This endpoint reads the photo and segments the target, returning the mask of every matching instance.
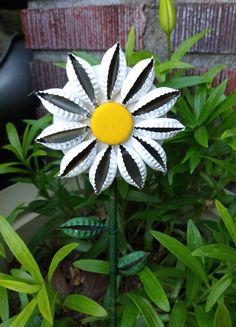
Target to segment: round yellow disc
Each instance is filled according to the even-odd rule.
[[[91,118],[91,129],[93,134],[100,142],[105,143],[111,145],[115,145],[120,144],[127,140],[132,132],[133,126],[133,122],[132,117],[129,111],[123,105],[116,103],[112,102],[108,102],[101,105],[96,109]]]

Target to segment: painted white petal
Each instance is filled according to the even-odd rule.
[[[159,118],[157,119],[151,119],[145,120],[135,125],[136,132],[137,131],[142,135],[153,139],[162,140],[168,139],[174,136],[180,132],[184,130],[185,127],[178,121],[176,119],[166,118]]]
[[[56,123],[49,126],[43,130],[36,140],[38,142],[49,148],[59,150],[64,150],[69,149],[73,147],[82,142],[88,133],[89,129],[88,125],[78,123],[69,122],[65,123]]]
[[[100,89],[94,73],[94,71],[91,65],[83,59],[72,54],[69,54],[68,56],[66,68],[67,74],[69,81],[73,83],[74,87],[77,89],[79,98],[86,103],[91,104],[95,107],[97,103],[97,99],[99,95]]]
[[[180,95],[180,91],[171,88],[165,87],[161,87],[153,90],[149,92],[138,101],[135,105],[130,111],[132,112],[133,116],[137,116],[141,118],[157,118],[162,116],[166,114],[173,106],[177,100],[178,96]]]
[[[117,94],[120,90],[126,75],[127,68],[125,56],[118,42],[114,46],[107,50],[102,59],[100,67],[100,84],[105,97],[109,100]]]
[[[59,117],[66,120],[70,120],[77,121],[85,118],[90,116],[90,114],[87,110],[83,103],[77,98],[73,97],[67,90],[59,89],[55,88],[37,92],[36,94],[39,98],[44,106],[50,113]]]
[[[148,58],[150,59],[145,59],[136,64],[131,70],[127,76],[125,80],[121,89],[121,100],[124,105],[126,105],[136,101],[143,96],[149,91],[152,86],[155,77],[154,70],[154,62],[153,58]]]
[[[90,182],[93,187],[95,192],[99,193],[108,188],[112,183],[116,175],[117,169],[117,160],[116,155],[112,147],[108,146],[103,150],[98,153],[93,164],[92,165],[89,172],[89,176]]]
[[[146,166],[136,151],[135,152],[132,148],[122,145],[120,145],[118,149],[117,157],[118,167],[121,175],[127,183],[128,183],[139,188],[143,188],[147,175]]]
[[[60,171],[59,177],[73,177],[84,172],[85,171],[91,166],[96,156],[96,140],[89,140],[81,143],[68,151],[63,158],[61,162]]]
[[[132,139],[134,147],[134,148],[140,156],[146,163],[150,167],[155,170],[160,170],[158,171],[166,172],[166,160],[167,162],[166,154],[160,144],[153,140],[139,136],[134,135]]]

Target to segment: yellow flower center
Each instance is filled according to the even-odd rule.
[[[115,145],[120,144],[127,140],[132,132],[133,126],[133,122],[132,117],[129,111],[123,105],[116,103],[112,102],[108,102],[101,105],[96,109],[91,118],[91,129],[93,134],[100,142],[105,143],[111,145]]]

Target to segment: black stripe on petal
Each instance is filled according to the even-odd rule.
[[[150,154],[159,164],[164,170],[166,170],[166,166],[165,163],[160,155],[158,151],[149,144],[142,139],[136,136],[132,136],[150,153]]]
[[[117,77],[119,70],[119,64],[120,58],[119,54],[120,50],[120,46],[119,43],[117,43],[116,48],[111,61],[108,74],[107,87],[107,99],[110,100],[111,98],[113,89],[116,82]]]
[[[146,66],[140,74],[137,79],[134,83],[133,85],[125,97],[123,101],[123,104],[125,104],[141,89],[145,83],[151,71],[152,71],[153,67],[154,60],[152,58],[150,62],[147,66]]]
[[[163,106],[172,100],[180,95],[180,93],[179,91],[175,91],[173,92],[167,93],[160,96],[152,100],[144,105],[140,108],[134,112],[133,111],[133,116],[135,116],[143,114],[148,113]]]
[[[132,157],[129,153],[124,146],[120,145],[120,148],[121,152],[125,167],[128,173],[132,179],[140,189],[141,188],[143,187],[143,180],[138,166]]]
[[[89,117],[89,112],[88,112],[82,108],[77,104],[71,100],[68,99],[62,96],[52,94],[48,93],[41,92],[37,92],[36,95],[37,95],[50,103],[68,112],[79,115],[83,115],[84,116]]]
[[[88,156],[94,147],[96,143],[96,140],[95,140],[92,142],[83,150],[76,156],[71,160],[65,168],[64,170],[60,175],[60,177],[64,177],[65,176],[77,166]]]
[[[181,127],[175,127],[177,128],[169,127],[134,127],[137,129],[147,131],[159,133],[165,133],[177,131],[184,129]]]
[[[41,138],[37,138],[37,142],[42,143],[48,143],[52,144],[57,143],[63,143],[73,141],[71,140],[76,139],[82,135],[82,134],[87,132],[89,128],[87,126],[85,127],[72,129],[54,133]]]
[[[96,192],[98,193],[100,192],[105,181],[106,180],[109,169],[110,163],[110,159],[112,147],[110,146],[109,145],[98,165],[97,168],[95,175],[95,184]]]
[[[73,54],[69,54],[69,57],[70,59],[76,75],[82,87],[89,98],[94,105],[96,105],[96,100],[95,91],[91,81],[86,71],[80,63],[76,59]]]

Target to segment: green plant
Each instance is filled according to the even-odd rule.
[[[214,67],[200,76],[185,76],[186,70],[193,67],[182,59],[191,46],[209,31],[204,31],[183,42],[171,55],[168,61],[162,63],[155,54],[157,86],[168,86],[182,90],[182,96],[174,106],[173,113],[177,113],[186,127],[185,131],[169,141],[165,142],[169,169],[166,176],[149,170],[147,184],[142,192],[135,190],[118,178],[117,183],[117,207],[118,249],[120,257],[142,249],[145,254],[149,253],[146,267],[130,276],[119,271],[118,284],[119,288],[117,313],[119,327],[150,326],[230,327],[236,325],[235,304],[235,230],[236,205],[234,192],[236,171],[235,152],[236,147],[235,136],[236,112],[231,109],[236,102],[236,93],[225,96],[226,81],[215,87],[213,83],[216,75],[222,70],[223,66]],[[41,123],[46,123],[47,117],[37,123],[30,121],[21,142],[13,125],[8,125],[8,133],[10,144],[6,148],[15,154],[18,161],[0,166],[0,173],[17,173],[22,175],[14,179],[33,183],[38,188],[40,198],[32,202],[26,209],[49,215],[53,218],[38,234],[29,245],[33,253],[40,259],[39,245],[57,238],[67,244],[75,233],[64,236],[60,230],[54,230],[68,219],[76,217],[99,217],[104,221],[109,211],[110,193],[106,191],[95,197],[85,175],[75,191],[69,191],[61,181],[55,178],[58,168],[58,152],[48,151],[51,161],[45,159],[40,145],[32,143]],[[18,271],[17,280],[13,274],[2,276],[5,287],[21,281],[31,292],[31,302],[25,301],[25,297],[20,296],[23,300],[21,313],[17,316],[25,317],[26,311],[30,322],[34,327],[33,316],[42,315],[48,322],[63,304],[77,310],[79,305],[83,299],[80,295],[69,295],[69,300],[62,302],[58,293],[52,308],[46,310],[38,305],[38,293],[43,290],[45,298],[53,299],[56,294],[50,284],[53,270],[52,263],[49,269],[47,283],[38,270],[29,270],[31,280],[24,270],[36,266],[28,267],[28,259],[24,261],[12,250],[15,256],[24,268]],[[80,270],[108,276],[110,267],[107,250],[109,226],[99,225],[99,230],[87,223],[79,234],[93,230],[93,238],[81,240],[76,248],[82,254],[74,263],[74,267]],[[134,51],[134,29],[131,29],[126,48],[126,58],[129,65],[133,65],[141,59],[150,57],[150,51]],[[84,324],[107,326],[109,315],[105,317],[89,317],[82,320]],[[125,272],[133,269],[146,255],[142,255],[131,262],[121,262],[121,266]],[[8,316],[7,311],[6,290],[1,288],[4,303],[2,317],[2,326],[7,326]],[[76,245],[64,245],[59,253],[67,254]],[[106,293],[102,306],[109,312],[109,307]],[[11,244],[3,231],[3,239],[7,243]],[[1,223],[14,233],[2,218]],[[21,293],[22,289],[14,289]]]
[[[41,273],[38,265],[29,250],[25,244],[12,228],[5,218],[0,216],[0,228],[2,236],[12,253],[21,265],[21,267],[12,269],[10,274],[0,273],[0,288],[1,300],[0,315],[3,321],[3,326],[24,326],[29,322],[33,323],[34,318],[40,315],[42,318],[41,326],[55,326],[60,323],[60,320],[54,319],[54,313],[58,310],[64,307],[89,315],[97,317],[106,317],[107,313],[104,308],[94,301],[83,295],[75,294],[71,294],[62,299],[57,291],[52,287],[52,278],[55,271],[60,262],[73,250],[79,245],[76,243],[71,243],[64,246],[57,251],[53,257],[48,269],[47,276],[47,281],[45,281]],[[9,309],[8,298],[6,289],[12,290],[19,293],[22,309],[19,314],[9,318]],[[70,318],[67,322],[63,319],[63,324],[70,323]]]

